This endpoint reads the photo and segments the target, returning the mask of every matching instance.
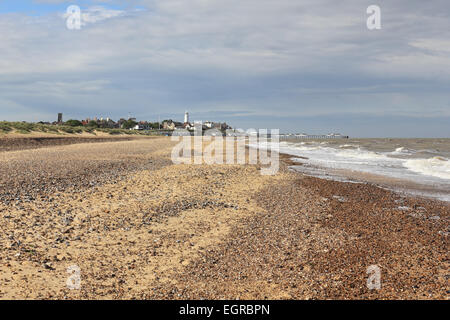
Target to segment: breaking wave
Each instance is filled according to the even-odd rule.
[[[437,156],[429,159],[410,159],[405,161],[404,166],[410,170],[417,173],[421,174],[435,177],[443,179],[450,179],[450,162],[447,158]]]

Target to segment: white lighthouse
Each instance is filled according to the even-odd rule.
[[[189,123],[189,114],[186,110],[184,117],[184,123]]]

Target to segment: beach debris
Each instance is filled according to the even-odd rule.
[[[333,195],[333,198],[339,201],[339,202],[344,203],[348,201],[345,197],[337,195]]]
[[[45,262],[43,265],[45,269],[52,270],[52,271],[55,270],[55,269],[50,262]]]

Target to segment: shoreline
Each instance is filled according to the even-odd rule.
[[[416,197],[445,202],[450,202],[450,189],[446,190],[439,189],[435,186],[427,184],[421,184],[411,180],[397,178],[360,171],[355,171],[347,169],[336,169],[314,166],[309,166],[305,167],[301,160],[303,157],[284,153],[279,154],[283,156],[285,162],[289,163],[293,170],[304,175],[318,178],[323,180],[336,181],[347,183],[368,183],[383,189],[391,191],[403,196]],[[298,161],[290,160],[297,157]],[[319,175],[318,172],[324,172]],[[302,169],[305,168],[311,168],[313,169]],[[307,170],[312,171],[310,174]]]
[[[331,181],[310,177],[288,170],[291,160],[280,153],[280,170],[275,176],[261,176],[259,165],[173,165],[169,157],[173,144],[167,137],[126,141],[76,144],[10,152],[0,152],[0,197],[8,201],[0,201],[0,244],[5,250],[0,251],[0,299],[343,299],[449,299],[448,244],[450,204],[439,201],[405,197],[369,184],[356,184]],[[380,265],[382,290],[368,290],[366,268],[371,265]],[[81,268],[81,290],[71,290],[66,287],[67,268],[75,264]]]

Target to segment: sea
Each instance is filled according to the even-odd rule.
[[[278,142],[280,153],[292,155],[292,160],[298,163],[291,168],[307,175],[327,179],[354,183],[371,182],[385,188],[398,192],[438,199],[444,201],[450,201],[450,139],[400,139],[378,138],[366,139],[339,139],[321,140],[295,139]],[[257,146],[264,149],[267,145],[261,146]],[[269,146],[276,142],[268,142]]]

